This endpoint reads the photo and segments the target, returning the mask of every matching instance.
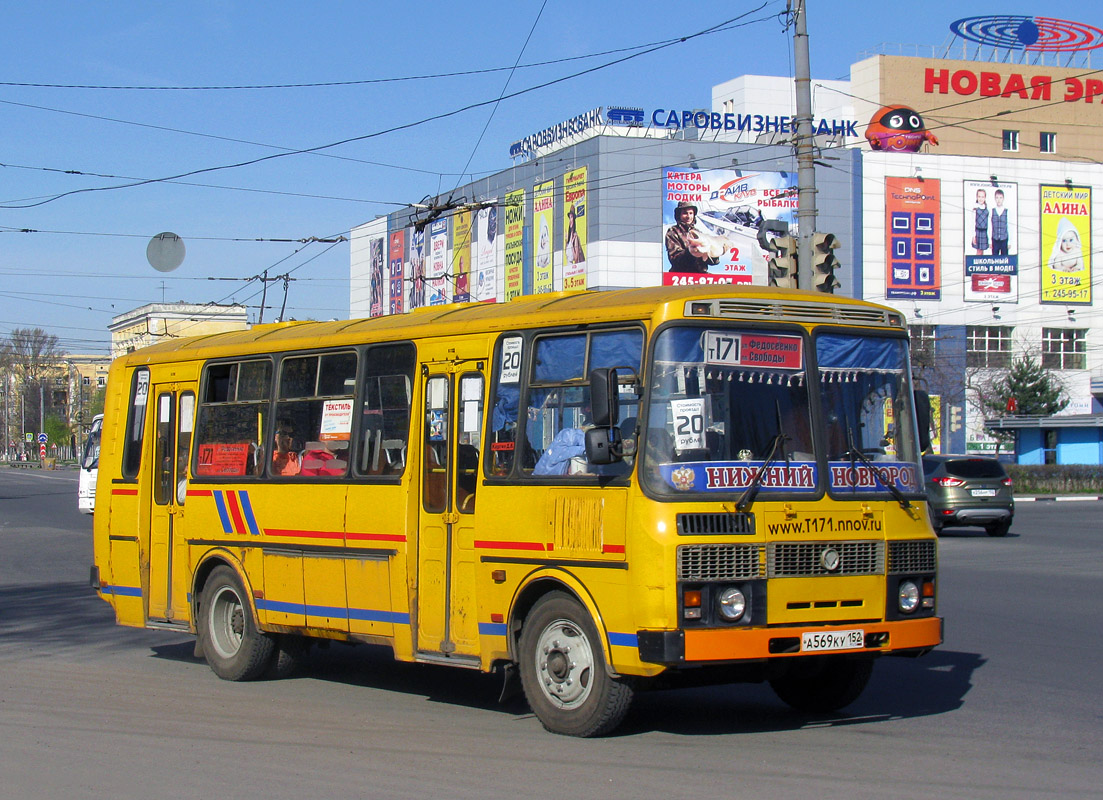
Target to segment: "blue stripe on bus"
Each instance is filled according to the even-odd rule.
[[[342,607],[321,606],[287,602],[257,599],[256,603],[257,609],[283,613],[342,618],[361,621],[388,622],[395,624],[410,625],[410,617],[408,613],[369,609],[349,609]]]
[[[636,633],[624,633],[610,632],[608,635],[610,644],[615,646],[638,647],[638,639]]]
[[[480,622],[478,626],[480,635],[493,636],[503,636],[507,635],[507,626],[503,623],[484,623]]]
[[[142,597],[142,592],[141,587],[109,585],[100,587],[100,593],[122,596],[135,597]]]
[[[255,536],[260,536],[260,531],[253,512],[247,491],[239,491],[238,494],[247,525],[251,534]]]
[[[224,533],[228,534],[235,533],[226,507],[222,490],[214,490],[213,495],[217,510],[220,517]]]

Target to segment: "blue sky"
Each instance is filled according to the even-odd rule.
[[[68,352],[106,353],[110,318],[151,301],[245,302],[255,320],[261,299],[253,275],[292,273],[287,315],[302,319],[344,317],[348,312],[349,244],[299,243],[311,237],[333,238],[383,213],[510,166],[509,145],[517,139],[599,105],[688,108],[709,106],[712,86],[743,74],[789,75],[792,68],[791,36],[776,19],[786,2],[602,2],[332,3],[156,2],[74,3],[45,1],[8,6],[0,45],[0,337],[17,327],[41,327],[57,335]],[[808,14],[813,78],[846,78],[851,64],[884,42],[940,49],[950,41],[949,24],[958,17],[991,14],[1041,14],[1101,26],[1081,2],[1004,3],[966,7],[943,0],[911,4],[810,0]],[[147,241],[162,230],[183,236],[188,254],[178,270],[158,274],[145,259]],[[655,47],[705,30],[739,17],[735,28]],[[557,81],[493,105],[495,98]],[[352,139],[316,153],[287,154]]]

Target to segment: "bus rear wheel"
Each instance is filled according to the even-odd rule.
[[[800,662],[791,663],[785,673],[770,680],[770,685],[781,700],[798,711],[814,713],[824,713],[838,710],[854,702],[865,688],[872,674],[873,660],[867,657],[826,656],[809,658]]]
[[[204,655],[212,670],[221,678],[234,681],[253,680],[263,675],[269,667],[275,654],[275,643],[273,639],[257,629],[240,580],[230,567],[221,566],[213,570],[202,591],[198,634]]]
[[[633,700],[634,690],[630,682],[622,678],[614,678],[607,673],[601,641],[586,609],[574,598],[562,592],[552,592],[537,601],[525,621],[520,641],[520,670],[523,688],[530,707],[546,729],[555,733],[580,737],[598,736],[610,732],[623,720]]]

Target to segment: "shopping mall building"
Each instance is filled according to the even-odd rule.
[[[1065,57],[1064,66],[1048,65],[1046,53],[992,49],[962,42],[954,56],[875,55],[852,65],[849,81],[812,81],[816,163],[817,229],[838,236],[838,293],[891,305],[905,314],[911,327],[917,377],[935,398],[941,452],[994,452],[993,425],[1019,429],[1018,458],[1031,463],[1103,463],[1103,321],[1092,284],[1093,242],[1103,241],[1092,203],[1103,190],[1103,72]],[[521,136],[509,152],[510,167],[436,200],[432,208],[412,206],[354,229],[351,251],[351,317],[403,313],[421,305],[451,302],[504,302],[522,293],[710,282],[765,284],[768,272],[758,230],[797,229],[794,91],[790,78],[743,76],[712,88],[712,108],[685,108],[680,97],[661,108],[601,107]],[[1057,418],[986,420],[971,389],[1024,354],[1036,357],[1064,387],[1070,405]],[[696,207],[698,228],[713,257],[689,267],[672,261],[663,242],[679,203]]]

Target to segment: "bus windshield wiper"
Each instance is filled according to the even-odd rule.
[[[788,438],[785,434],[779,432],[774,438],[768,455],[751,480],[750,484],[740,497],[736,504],[736,510],[744,511],[751,507],[760,488],[762,480],[766,470],[776,458],[778,450]]]
[[[884,471],[855,446],[853,439],[853,432],[849,424],[847,430],[848,436],[849,452],[852,468],[855,460],[859,461],[864,465],[869,467],[880,483],[885,486],[904,510],[911,509],[911,503],[889,478]]]

